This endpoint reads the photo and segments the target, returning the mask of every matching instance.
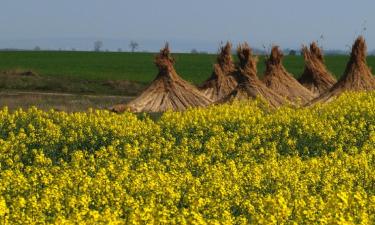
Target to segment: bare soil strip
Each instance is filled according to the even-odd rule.
[[[60,111],[74,112],[81,111],[86,111],[90,108],[97,109],[107,109],[114,104],[121,102],[125,104],[135,97],[129,96],[98,95],[85,95],[64,93],[44,92],[10,91],[0,91],[0,108],[7,106],[11,110],[15,110],[19,108],[26,109],[35,106],[40,109],[44,110],[48,110],[52,109]]]

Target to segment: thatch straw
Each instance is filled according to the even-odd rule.
[[[251,49],[247,43],[244,43],[237,48],[237,54],[239,59],[238,74],[238,84],[236,88],[227,96],[218,101],[221,102],[226,102],[234,100],[254,99],[258,97],[268,102],[271,106],[276,107],[280,106],[286,102],[283,98],[273,91],[268,88],[261,82],[257,76],[257,66],[258,58],[252,55]]]
[[[159,72],[157,76],[150,86],[144,90],[142,94],[130,102],[126,105],[119,105],[114,107],[113,111],[120,112],[125,110],[129,110],[135,112],[163,112],[169,110],[181,111],[186,109],[189,107],[204,107],[211,103],[211,100],[204,96],[197,88],[181,78],[176,72],[173,66],[175,61],[171,56],[168,44],[166,45],[155,58],[155,64],[158,68]]]
[[[353,44],[351,54],[345,70],[343,75],[337,83],[329,90],[316,99],[315,99],[310,103],[312,104],[316,102],[326,102],[346,91],[367,91],[375,89],[375,79],[372,74],[367,64],[366,60],[367,48],[365,40],[362,36],[359,36]]]
[[[214,66],[214,70],[210,78],[203,83],[199,88],[204,95],[212,100],[212,101],[216,101],[226,96],[237,86],[237,82],[235,76],[235,66],[233,62],[231,51],[231,45],[228,41],[225,46],[221,46],[217,59],[217,63]]]
[[[281,96],[286,98],[291,101],[297,103],[305,103],[311,100],[315,96],[303,86],[289,73],[286,70],[282,64],[282,60],[283,56],[282,52],[279,50],[278,46],[273,46],[271,52],[269,56],[266,60],[266,69],[263,80],[267,87],[271,89],[275,92]]]
[[[332,75],[327,69],[324,63],[323,55],[321,50],[315,42],[310,44],[310,49],[303,45],[302,52],[304,57],[305,63],[305,68],[303,73],[298,80],[301,84],[317,96],[318,96],[328,90],[336,83],[336,79]]]

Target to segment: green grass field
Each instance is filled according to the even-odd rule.
[[[0,52],[0,71],[15,69],[28,70],[32,70],[43,76],[49,76],[63,78],[71,78],[87,80],[126,80],[146,83],[152,80],[155,76],[157,71],[153,63],[155,53],[139,53],[83,52]],[[183,78],[196,84],[200,83],[210,76],[212,70],[212,66],[216,59],[216,55],[208,54],[172,54],[176,59],[176,70]],[[338,77],[343,73],[348,56],[327,56],[326,61],[327,67],[334,75]],[[284,64],[287,70],[298,77],[302,73],[304,66],[304,62],[302,56],[286,56],[284,60]],[[258,70],[260,75],[264,72],[264,58],[261,56],[258,65]],[[368,58],[368,63],[371,67],[375,68],[375,57],[372,56]]]

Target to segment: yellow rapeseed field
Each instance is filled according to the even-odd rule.
[[[262,101],[238,102],[230,105],[212,106],[205,109],[191,109],[185,112],[167,112],[158,121],[128,113],[119,115],[105,111],[91,111],[86,113],[44,112],[34,108],[9,112],[6,107],[0,111],[0,224],[256,224],[375,224],[375,92],[365,93],[349,93],[328,104],[304,108],[283,107],[277,110],[270,110]]]

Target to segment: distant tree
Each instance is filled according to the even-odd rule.
[[[34,49],[34,51],[40,51],[42,49],[38,46],[35,46]]]
[[[122,48],[118,48],[117,50],[118,52],[122,52]]]
[[[293,49],[289,51],[289,55],[291,56],[295,56],[297,54],[296,50],[293,50]]]
[[[94,51],[98,52],[102,50],[101,49],[103,46],[103,42],[101,41],[95,41],[94,44]]]
[[[72,48],[71,51],[76,51],[76,49],[74,48]]]
[[[191,49],[190,53],[193,54],[195,54],[199,53],[197,49],[193,48],[194,49]]]
[[[135,51],[139,46],[139,44],[137,42],[133,41],[131,41],[129,45],[129,47],[131,50],[131,52],[135,52]]]

